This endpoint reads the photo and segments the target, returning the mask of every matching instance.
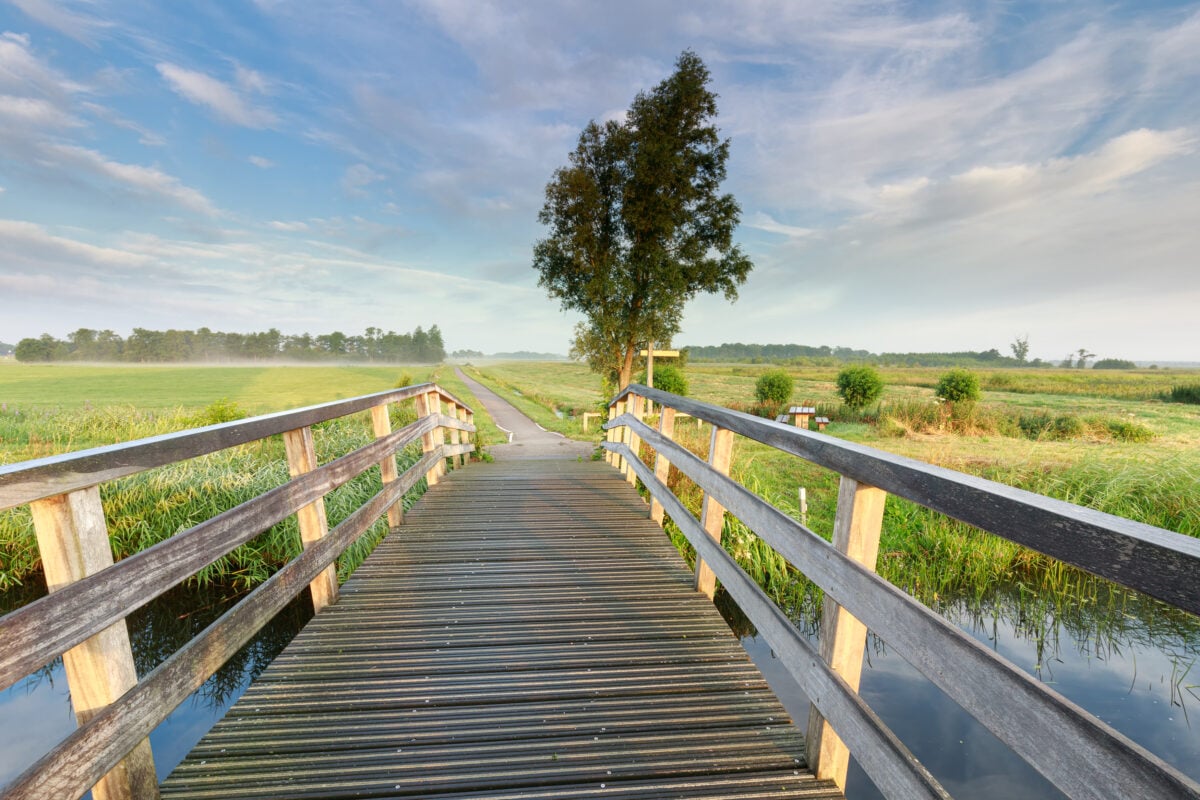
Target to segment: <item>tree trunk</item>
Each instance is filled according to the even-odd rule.
[[[619,374],[619,390],[623,390],[631,381],[634,358],[636,351],[636,346],[626,346]]]

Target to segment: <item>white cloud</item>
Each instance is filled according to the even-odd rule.
[[[755,213],[745,224],[749,227],[793,238],[801,238],[810,236],[814,233],[813,229],[787,225],[779,222],[766,213],[760,211]]]
[[[31,41],[29,35],[6,32],[0,35],[0,87],[27,95],[33,91],[48,99],[59,102],[84,89],[82,85],[65,77],[39,60],[30,49]]]
[[[228,85],[204,73],[183,68],[173,64],[164,62],[156,65],[158,71],[175,92],[191,102],[207,108],[223,120],[236,125],[258,129],[271,127],[279,120],[270,110],[253,106],[246,101],[244,97]]]
[[[302,221],[272,221],[267,224],[272,229],[285,232],[301,232],[309,230],[309,225]]]
[[[1057,158],[1038,163],[1025,163],[1002,166],[982,165],[940,181],[923,177],[901,185],[884,185],[876,191],[877,210],[871,216],[896,222],[912,223],[919,220],[934,224],[1019,206],[1046,205],[1109,191],[1122,181],[1143,172],[1172,157],[1187,154],[1195,148],[1195,137],[1185,130],[1159,131],[1140,129],[1111,139],[1093,152],[1072,157]]]
[[[61,264],[84,264],[102,268],[121,267],[142,267],[149,263],[145,257],[116,249],[100,247],[51,234],[44,227],[20,220],[0,219],[0,240],[3,244],[2,248],[10,257]]]
[[[385,179],[384,175],[375,171],[365,164],[360,163],[348,167],[344,172],[341,183],[343,191],[349,196],[358,197],[367,197],[366,187]]]
[[[112,23],[87,14],[69,10],[64,3],[57,3],[50,0],[10,0],[11,3],[23,11],[26,15],[40,23],[82,43],[90,45],[94,43],[98,34],[111,27]]]
[[[5,95],[0,95],[0,118],[4,118],[11,124],[43,128],[67,128],[82,125],[79,121],[61,109],[43,99]]]
[[[276,163],[267,158],[256,155],[252,155],[247,158],[248,162],[261,169],[269,169],[276,166]]]
[[[82,102],[81,107],[97,118],[113,126],[136,133],[141,144],[153,147],[162,147],[166,145],[166,141],[159,135],[136,123],[122,116],[111,109],[92,102]]]
[[[113,182],[126,191],[139,196],[163,200],[195,212],[210,216],[215,215],[216,210],[210,201],[199,191],[183,184],[179,179],[156,168],[130,164],[109,160],[97,151],[71,145],[50,144],[43,147],[42,151],[46,157],[54,160],[54,167],[67,172],[74,171]]]

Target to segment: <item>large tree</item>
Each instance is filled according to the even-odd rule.
[[[638,350],[652,342],[667,343],[678,332],[685,303],[699,293],[721,292],[732,301],[753,265],[731,238],[741,211],[732,194],[720,194],[730,142],[718,137],[716,95],[708,88],[709,72],[699,57],[688,50],[677,59],[675,72],[651,91],[637,94],[623,122],[588,123],[566,166],[557,170],[546,188],[546,201],[538,219],[551,230],[534,248],[534,268],[540,272],[539,282],[564,308],[581,311],[587,319],[577,327],[572,352],[587,358],[593,369],[623,386],[629,383]]]

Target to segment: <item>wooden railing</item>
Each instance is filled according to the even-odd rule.
[[[867,628],[871,630],[1070,798],[1198,798],[1200,785],[1016,667],[874,573],[885,497],[889,492],[1152,596],[1192,614],[1200,614],[1200,540],[895,455],[634,384],[611,402],[607,441],[608,459],[634,484],[639,478],[651,497],[651,516],[661,523],[664,510],[697,550],[696,587],[712,595],[716,575],[812,702],[807,741],[809,761],[816,774],[844,784],[850,752],[886,797],[946,797],[945,791],[857,694]],[[840,473],[841,479],[832,545],[728,477],[734,433]],[[719,544],[726,509],[826,592],[819,653]],[[671,440],[677,410],[713,425],[708,463]],[[699,520],[666,487],[669,465],[674,465],[705,491]],[[657,431],[641,420],[646,399],[661,406]],[[653,468],[637,457],[643,440],[657,453]]]
[[[157,780],[148,738],[150,732],[309,584],[315,612],[337,599],[335,559],[385,513],[391,526],[401,524],[402,496],[423,477],[432,486],[453,462],[472,451],[473,411],[435,384],[425,384],[80,452],[0,467],[0,511],[29,503],[50,594],[0,618],[0,688],[5,688],[62,655],[79,727],[0,792],[4,800],[79,797],[92,787],[95,800],[157,798]],[[280,434],[284,440],[291,481],[114,564],[98,486],[114,479]],[[124,617],[293,513],[298,516],[304,550],[180,650],[138,682]],[[376,441],[318,467],[313,446],[312,425],[369,410]],[[384,488],[330,531],[325,517],[324,495],[378,464]],[[393,433],[388,412],[392,404],[410,400],[415,403],[418,420]],[[397,470],[396,453],[419,439],[424,456],[402,473]]]

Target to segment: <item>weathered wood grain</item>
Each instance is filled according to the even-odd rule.
[[[824,435],[804,430],[633,384],[625,390],[642,392],[656,401],[842,474],[912,501],[1157,598],[1193,614],[1200,615],[1200,540],[1037,494]]]
[[[96,487],[35,501],[31,508],[48,588],[53,593],[112,566],[113,560],[100,493]],[[126,623],[122,619],[63,653],[64,668],[77,722],[82,726],[138,682]],[[142,739],[126,757],[92,787],[94,800],[151,800],[157,797],[157,781],[149,739]]]
[[[651,493],[658,495],[667,513],[696,549],[697,558],[704,558],[743,612],[748,616],[804,692],[841,734],[872,781],[887,796],[902,798],[949,798],[948,794],[928,771],[895,736],[853,689],[825,663],[789,620],[675,496],[640,460],[630,462]],[[704,465],[707,472],[716,473]]]
[[[40,459],[0,466],[0,511],[42,498],[65,493],[175,462],[181,461],[368,409],[385,402],[396,402],[433,392],[461,405],[451,394],[435,384],[423,384],[394,390],[190,430]]]
[[[666,439],[672,439],[674,435],[675,409],[669,406],[665,406],[660,409],[658,433]],[[664,454],[656,450],[654,472],[656,479],[666,486],[668,480],[670,465],[669,461]],[[664,519],[664,511],[663,507],[656,497],[652,495],[651,499],[650,518],[661,526]]]
[[[733,447],[733,435],[731,431],[714,426],[711,432],[708,461],[709,466],[718,473],[727,475],[731,464]],[[706,492],[703,499],[700,522],[709,537],[720,544],[724,525],[725,509],[715,497]],[[695,579],[695,586],[697,590],[712,599],[715,595],[716,583],[716,575],[699,555],[696,560]]]
[[[832,544],[835,549],[872,571],[876,570],[886,493],[843,476],[840,481]],[[868,628],[831,598],[826,598],[822,609],[820,656],[856,693],[859,689]],[[806,740],[808,759],[817,777],[832,779],[840,787],[845,788],[850,752],[814,706],[810,712]]]
[[[381,459],[383,454],[407,446],[435,427],[436,421],[426,417],[391,434],[183,532],[0,618],[0,638],[6,645],[0,649],[0,687],[8,687],[85,639],[120,621],[133,610],[155,598],[209,564],[332,489],[347,482]]]
[[[371,408],[371,415],[373,432],[376,438],[383,438],[391,434],[392,430],[390,415],[390,404],[383,404]],[[381,479],[383,484],[391,483],[399,476],[396,461],[396,455],[393,451],[387,453],[380,463]],[[401,526],[403,519],[403,508],[402,503],[397,503],[388,509],[387,515],[389,527],[393,528]]]
[[[844,607],[1068,796],[1100,800],[1114,796],[1146,798],[1200,798],[1200,785],[1071,702],[1010,664],[892,585],[839,552],[815,534],[673,442],[658,437],[653,430],[628,416],[617,421],[642,427],[641,434],[653,447],[667,450],[674,464],[706,491],[714,494],[727,509]],[[822,710],[836,729],[838,722]]]
[[[289,472],[293,479],[318,468],[311,426],[285,432],[283,436]],[[296,514],[302,547],[308,548],[328,534],[328,521],[323,497],[319,497],[297,510]],[[337,600],[337,583],[336,566],[330,565],[315,578],[310,587],[314,615]]]
[[[341,600],[309,624],[164,783],[164,796],[176,800],[296,797],[619,798],[815,798],[833,800],[839,795],[829,782],[817,782],[804,770],[801,737],[711,603],[691,590],[691,572],[659,528],[647,519],[643,502],[612,469],[592,462],[534,460],[478,465],[451,473],[407,512],[405,529],[386,538],[342,588]]]
[[[436,449],[382,490],[330,532],[270,578],[111,705],[107,706],[9,784],[0,796],[5,800],[43,800],[48,797],[79,797],[198,687],[372,524],[442,456]]]

